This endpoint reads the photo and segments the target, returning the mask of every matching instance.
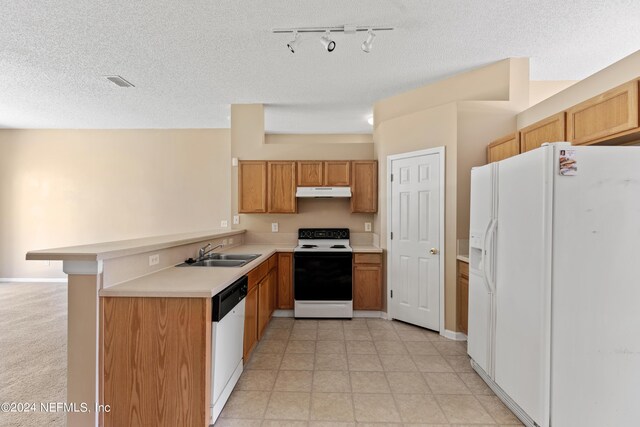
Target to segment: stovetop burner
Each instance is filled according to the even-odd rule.
[[[316,245],[308,244],[304,244],[300,247],[307,249],[315,248],[319,247]]]
[[[344,245],[333,245],[329,248],[338,249],[343,249],[347,247]]]

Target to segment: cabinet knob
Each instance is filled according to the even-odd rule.
[[[438,249],[434,248],[431,248],[429,252],[430,252],[430,254],[434,255],[438,254],[439,250],[438,252]]]

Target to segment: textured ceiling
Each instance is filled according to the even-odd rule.
[[[194,128],[229,127],[230,103],[264,103],[266,107],[266,129],[271,132],[370,132],[366,119],[375,101],[472,68],[509,57],[530,57],[532,80],[576,80],[587,76],[640,48],[640,0],[579,1],[402,0],[232,0],[204,1],[146,0],[132,1],[48,0],[33,2],[3,0],[0,16],[0,127],[29,128]],[[396,26],[396,31],[379,33],[369,55],[359,49],[365,35],[333,35],[338,47],[330,54],[322,50],[317,35],[307,35],[294,55],[285,46],[291,35],[270,33],[272,27],[331,26],[345,24]],[[102,76],[119,74],[137,86],[129,89],[118,88]]]

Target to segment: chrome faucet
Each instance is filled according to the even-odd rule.
[[[198,253],[198,257],[196,261],[200,261],[204,259],[206,255],[214,251],[214,250],[224,246],[222,243],[211,248],[211,243],[208,243],[208,244],[201,248]]]

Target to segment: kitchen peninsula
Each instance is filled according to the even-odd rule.
[[[215,230],[210,232],[192,233],[29,252],[27,260],[63,260],[63,269],[68,275],[68,373],[67,402],[86,402],[90,408],[96,403],[110,405],[110,413],[68,413],[67,426],[147,424],[150,420],[155,425],[210,425],[210,408],[212,297],[244,275],[248,275],[249,281],[270,282],[268,294],[269,317],[275,308],[288,308],[293,298],[291,285],[292,251],[296,244],[247,244],[245,230]],[[224,246],[219,252],[232,252],[236,254],[260,254],[257,258],[239,267],[228,268],[192,267],[175,267],[186,259],[194,256],[207,244]],[[365,253],[382,253],[381,249],[373,246],[356,246],[353,251]],[[264,318],[255,320],[264,327]],[[278,276],[270,280],[268,272]],[[259,338],[259,325],[256,334]]]

